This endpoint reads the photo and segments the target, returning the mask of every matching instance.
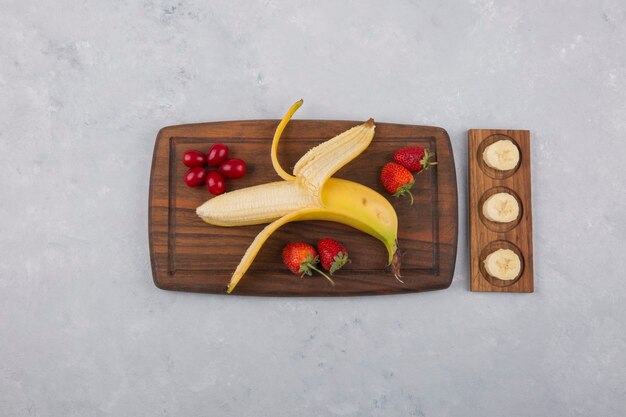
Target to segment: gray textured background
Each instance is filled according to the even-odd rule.
[[[248,3],[156,0],[0,1],[0,414],[4,416],[552,416],[626,416],[626,254],[626,4],[622,1],[441,2],[437,1],[347,2],[262,1]],[[301,96],[306,101],[297,118],[364,119],[373,115],[378,121],[440,125],[448,130],[454,147],[459,183],[460,235],[456,279],[447,291],[413,295],[342,299],[245,298],[163,292],[152,285],[147,244],[147,188],[154,136],[162,125],[232,119],[277,118]],[[480,294],[468,292],[466,129],[476,127],[532,129],[536,291],[533,295]]]

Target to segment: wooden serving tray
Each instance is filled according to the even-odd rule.
[[[469,189],[470,273],[471,291],[496,292],[509,292],[532,293],[534,289],[533,272],[532,222],[530,150],[530,135],[528,130],[497,130],[473,129],[468,131]],[[492,252],[499,249],[512,249],[522,260],[522,271],[517,279],[510,281],[505,281],[490,276],[484,267],[484,259]],[[520,214],[517,220],[509,223],[501,223],[491,222],[482,215],[483,202],[492,195],[500,192],[508,192],[516,198],[520,206]],[[520,162],[515,169],[507,171],[498,171],[486,165],[482,157],[485,147],[497,141],[509,139],[519,148]]]
[[[277,230],[265,244],[252,265],[233,293],[239,295],[320,296],[371,295],[426,291],[446,288],[452,283],[457,245],[457,191],[454,160],[447,132],[442,128],[381,123],[377,123],[376,134],[368,149],[334,176],[359,182],[387,196],[378,179],[382,165],[391,160],[394,150],[407,145],[421,145],[436,153],[438,165],[418,175],[414,189],[415,203],[411,208],[408,198],[389,198],[397,212],[399,220],[399,246],[403,250],[402,267],[403,284],[384,271],[387,259],[386,249],[377,239],[338,223],[315,221],[290,223]],[[273,171],[270,156],[271,142],[278,120],[205,123],[164,127],[158,134],[155,145],[150,182],[149,211],[149,232],[151,263],[155,285],[161,289],[213,293],[224,293],[232,273],[249,245],[264,225],[237,227],[210,226],[195,215],[195,208],[211,197],[204,187],[189,189],[182,180],[187,169],[182,163],[182,153],[190,148],[206,152],[212,143],[221,142],[230,147],[231,156],[245,160],[249,171],[242,179],[227,180],[227,191],[281,179]],[[337,286],[332,286],[321,276],[300,278],[290,273],[282,264],[281,252],[286,242],[305,241],[314,245],[322,237],[332,237],[344,243],[353,261],[335,274]],[[294,120],[287,127],[279,145],[279,159],[287,172],[308,149],[362,122],[354,121]]]

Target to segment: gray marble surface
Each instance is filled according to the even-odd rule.
[[[0,416],[626,416],[626,163],[626,4],[622,1],[425,1],[369,2],[112,0],[0,1]],[[341,299],[245,298],[165,292],[153,287],[147,245],[147,193],[152,148],[157,130],[164,125],[215,120],[278,118],[295,99],[306,99],[298,118],[375,119],[379,121],[438,125],[448,129],[454,148],[459,184],[460,235],[455,280],[448,290],[424,294]],[[477,127],[527,128],[532,130],[536,292],[531,295],[470,293],[468,289],[466,129]]]

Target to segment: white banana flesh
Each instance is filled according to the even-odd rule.
[[[510,194],[505,192],[497,193],[489,197],[483,204],[482,210],[484,217],[491,221],[501,223],[507,223],[516,220],[519,215],[519,204],[516,198]]]
[[[324,184],[332,175],[366,149],[369,145],[374,135],[374,121],[370,118],[365,124],[354,127],[327,141],[311,149],[301,157],[294,167],[294,173],[298,182],[304,186],[312,196],[319,197]]]
[[[321,207],[319,200],[294,181],[280,181],[258,185],[229,192],[209,200],[196,209],[196,214],[209,224],[221,226],[241,226],[268,223],[293,211],[315,207]]]
[[[509,249],[498,249],[487,256],[484,261],[485,269],[489,275],[498,279],[507,281],[516,279],[519,275],[521,271],[521,263],[520,259],[516,253]]]
[[[271,146],[271,158],[274,169],[283,180],[229,192],[213,198],[196,209],[197,215],[209,224],[221,226],[236,226],[269,223],[256,237],[245,253],[231,278],[227,291],[231,293],[250,266],[265,241],[281,226],[293,221],[322,220],[337,222],[356,228],[379,239],[387,249],[389,269],[399,280],[400,274],[400,252],[397,245],[398,220],[395,210],[386,198],[370,188],[354,182],[330,177],[366,149],[374,136],[375,126],[372,118],[363,124],[352,128],[308,151],[295,165],[294,176],[283,170],[277,159],[277,147],[283,130],[291,117],[303,102],[299,101],[292,106],[278,126]]]
[[[483,154],[483,161],[491,168],[502,171],[512,170],[518,165],[520,157],[518,148],[511,140],[498,140],[484,149]]]

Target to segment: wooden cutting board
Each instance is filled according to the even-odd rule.
[[[389,198],[399,217],[399,245],[402,250],[402,283],[384,271],[388,253],[378,240],[357,230],[337,223],[317,221],[289,223],[271,236],[233,293],[240,295],[319,296],[372,295],[426,291],[446,288],[451,284],[456,258],[458,223],[455,165],[447,131],[436,127],[376,123],[376,134],[368,149],[334,176],[362,183],[388,197],[378,180],[381,167],[392,158],[393,152],[402,146],[421,145],[436,153],[438,165],[417,175],[413,192],[416,202],[410,207],[408,198]],[[271,142],[278,120],[205,123],[164,127],[158,134],[155,145],[150,182],[149,209],[149,232],[151,263],[155,285],[161,289],[213,293],[224,293],[232,273],[249,245],[264,225],[225,228],[209,225],[196,216],[195,208],[211,197],[205,187],[189,188],[182,181],[187,168],[182,164],[182,155],[186,150],[195,149],[206,152],[213,143],[221,142],[229,146],[231,157],[242,158],[248,165],[248,174],[239,180],[227,180],[227,191],[279,180],[272,167],[270,156]],[[332,237],[344,243],[353,261],[335,274],[337,285],[333,287],[321,276],[300,278],[290,273],[282,264],[281,252],[286,242],[305,241],[314,245],[322,237]],[[362,122],[352,121],[294,120],[287,126],[279,145],[279,160],[287,172],[308,149]]]

